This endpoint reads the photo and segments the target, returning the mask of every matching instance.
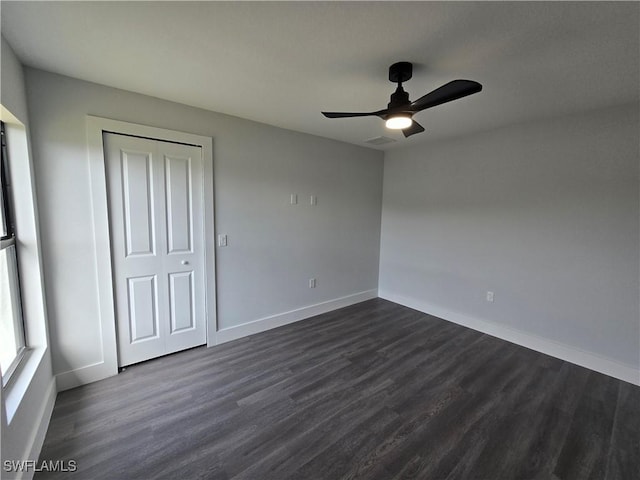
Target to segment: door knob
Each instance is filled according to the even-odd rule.
[[[181,263],[183,265],[187,265],[190,263],[186,260],[182,260]]]

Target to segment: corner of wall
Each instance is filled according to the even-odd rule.
[[[381,291],[379,297],[439,318],[542,353],[597,372],[640,386],[640,366],[624,364],[618,361],[550,339],[541,337],[524,331],[448,310],[417,299],[407,297],[387,291]]]

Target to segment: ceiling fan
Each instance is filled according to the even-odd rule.
[[[409,101],[409,94],[402,88],[402,83],[412,78],[412,62],[398,62],[389,67],[389,80],[398,84],[396,91],[392,95],[386,109],[370,112],[321,112],[328,118],[339,118],[373,116],[377,116],[386,121],[386,127],[392,129],[401,129],[405,137],[424,132],[424,128],[412,118],[414,114],[423,110],[467,96],[482,91],[482,85],[478,82],[467,80],[454,80],[440,87],[412,102]]]

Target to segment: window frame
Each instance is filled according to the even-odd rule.
[[[13,263],[13,268],[7,273],[14,276],[13,281],[16,287],[15,297],[15,307],[17,311],[13,314],[14,328],[18,329],[18,334],[21,338],[22,344],[18,349],[14,358],[4,373],[0,373],[2,389],[6,388],[10,383],[20,364],[25,359],[28,348],[28,342],[22,302],[20,275],[18,260],[17,244],[12,190],[9,172],[9,163],[5,123],[0,120],[0,146],[1,150],[0,163],[0,187],[4,221],[6,231],[4,236],[0,236],[0,250],[6,250],[13,246],[13,260],[7,264]]]

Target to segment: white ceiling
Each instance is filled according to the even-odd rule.
[[[479,131],[499,126],[639,100],[640,5],[636,3],[500,2],[172,2],[17,2],[1,1],[2,33],[26,65],[94,82],[291,129],[362,145],[367,138],[383,135],[399,140],[384,149]],[[481,93],[419,113],[416,118],[428,131],[405,140],[400,132],[388,131],[379,118],[325,119],[320,110],[372,111],[385,107],[395,86],[387,80],[388,66],[397,61],[413,61],[415,77],[404,85],[412,100],[455,78],[477,80],[485,86]]]

